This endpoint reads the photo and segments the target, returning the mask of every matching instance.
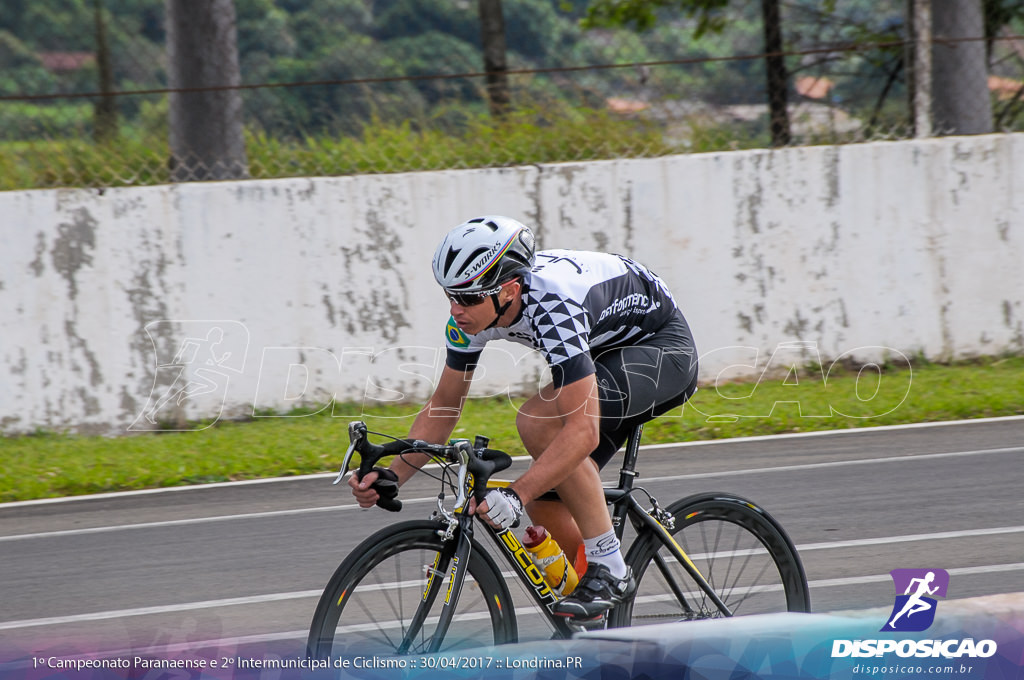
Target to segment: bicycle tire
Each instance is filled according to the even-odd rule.
[[[433,639],[433,627],[450,580],[450,563],[458,538],[443,542],[438,533],[444,527],[437,521],[415,520],[386,527],[363,541],[337,568],[324,590],[311,623],[307,649],[312,658],[329,659],[344,656],[385,656],[397,654],[420,602],[424,600],[431,571],[443,580],[433,583],[434,591],[442,593],[432,601],[427,619],[406,654],[426,653]],[[438,651],[493,645],[517,641],[517,627],[512,599],[495,563],[474,539],[469,560],[469,570],[458,601],[455,617]]]
[[[756,505],[731,493],[707,493],[684,498],[666,508],[674,518],[674,526],[670,532],[734,616],[787,611],[804,612],[810,611],[810,597],[804,568],[793,544],[777,521]],[[633,598],[615,608],[610,614],[609,625],[615,627],[721,617],[721,613],[652,531],[642,531],[625,557],[637,580],[637,591]],[[684,594],[685,604],[681,603],[676,592]]]

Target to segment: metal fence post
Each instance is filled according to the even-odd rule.
[[[932,114],[931,110],[932,94],[932,58],[931,51],[932,35],[931,0],[911,0],[911,10],[913,82],[912,93],[912,114],[914,129],[914,136],[918,138],[932,137]]]

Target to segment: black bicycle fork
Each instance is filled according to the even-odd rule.
[[[397,650],[397,654],[406,654],[426,623],[426,619],[443,587],[445,580],[445,573],[449,571],[448,585],[435,629],[426,653],[437,653],[454,618],[456,608],[464,584],[472,549],[473,524],[472,518],[467,515],[459,515],[455,541],[444,541],[443,546],[430,570],[422,598]]]

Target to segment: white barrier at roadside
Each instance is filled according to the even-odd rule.
[[[780,371],[844,358],[856,362],[896,360],[917,354],[939,360],[1024,351],[1024,185],[1024,133],[839,146],[747,151],[507,168],[344,177],[201,183],[133,188],[0,192],[0,374],[7,377],[0,399],[0,432],[69,428],[122,434],[127,429],[179,429],[185,421],[254,415],[254,408],[280,410],[337,400],[373,405],[427,396],[441,368],[447,304],[431,277],[430,255],[443,232],[481,212],[511,214],[536,228],[540,246],[606,250],[634,256],[666,279],[694,329],[704,380],[750,378],[769,365]],[[519,346],[498,346],[479,370],[473,396],[531,391],[541,378],[539,364]]]

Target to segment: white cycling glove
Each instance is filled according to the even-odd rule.
[[[483,515],[493,523],[503,529],[518,527],[523,513],[523,505],[517,493],[508,487],[500,487],[491,490],[484,498],[488,506],[488,511]]]

